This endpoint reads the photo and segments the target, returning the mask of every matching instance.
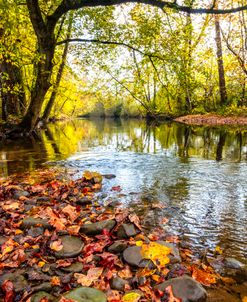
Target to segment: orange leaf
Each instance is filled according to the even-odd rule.
[[[57,286],[61,285],[61,281],[59,277],[57,276],[53,276],[50,281],[51,285],[56,286]]]
[[[199,269],[194,266],[192,268],[192,277],[199,282],[206,286],[211,286],[209,285],[217,283],[216,275],[211,273],[212,272],[207,272],[203,270]]]
[[[68,215],[70,219],[71,222],[74,222],[79,216],[80,214],[81,213],[76,211],[76,207],[70,205],[66,205],[68,206],[64,207],[62,211],[63,213]]]
[[[55,251],[59,251],[62,250],[63,247],[62,242],[60,239],[56,241],[54,241],[51,243],[50,244],[50,248]]]
[[[169,294],[169,298],[168,302],[182,302],[182,299],[178,298],[175,297],[172,290],[172,286],[171,285],[166,288],[166,292]]]
[[[95,281],[97,281],[102,274],[103,270],[103,268],[99,268],[95,267],[97,268],[90,268],[87,273],[87,275],[76,273],[75,272],[74,276],[77,280],[77,283],[81,284],[83,286],[89,286]]]

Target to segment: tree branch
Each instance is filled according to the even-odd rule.
[[[68,39],[61,41],[57,42],[56,45],[61,45],[67,43],[75,42],[90,43],[95,43],[109,45],[123,46],[135,51],[136,51],[145,56],[146,56],[159,59],[162,60],[164,60],[165,59],[161,56],[149,53],[146,53],[128,44],[123,42],[111,41],[107,41],[95,39],[88,39],[74,38],[72,39]]]
[[[227,9],[215,9],[214,4],[209,8],[194,8],[190,6],[186,6],[180,5],[175,1],[171,2],[159,0],[92,0],[63,0],[54,12],[53,14],[48,17],[49,23],[53,26],[55,25],[61,16],[71,10],[75,10],[81,8],[86,7],[109,6],[122,4],[127,3],[140,3],[150,5],[159,8],[163,10],[167,8],[174,9],[175,11],[196,14],[224,14],[235,13],[240,11],[247,10],[247,5],[244,5]]]

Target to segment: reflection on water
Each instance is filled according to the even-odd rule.
[[[105,187],[107,191],[112,185],[121,185],[124,193],[137,192],[122,201],[134,207],[141,213],[145,214],[144,221],[151,225],[157,223],[157,215],[167,215],[170,219],[168,226],[175,230],[194,248],[205,248],[214,249],[217,244],[230,256],[235,256],[245,261],[247,256],[246,246],[247,236],[247,129],[202,127],[188,126],[172,123],[155,126],[147,126],[145,122],[136,120],[126,121],[101,120],[95,121],[78,120],[71,122],[63,122],[52,125],[41,133],[40,142],[33,141],[6,143],[0,147],[0,167],[1,175],[5,176],[12,173],[33,170],[48,161],[53,162],[57,161],[63,165],[76,168],[80,171],[87,169],[96,170],[102,173],[112,173],[118,175],[113,181],[105,180]],[[162,211],[152,211],[146,205],[157,199],[168,206]]]

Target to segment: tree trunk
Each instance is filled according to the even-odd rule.
[[[218,73],[219,77],[219,81],[220,97],[220,105],[222,106],[226,104],[227,100],[227,94],[225,76],[224,64],[223,60],[222,43],[220,27],[219,15],[215,15],[215,32],[216,36],[215,41],[216,39],[217,55]]]
[[[59,67],[55,83],[49,100],[46,106],[43,114],[42,119],[45,122],[47,122],[49,117],[54,103],[56,98],[58,89],[62,78],[63,72],[66,62],[67,54],[68,52],[69,42],[66,42],[63,52],[62,57],[61,63]],[[68,28],[66,38],[66,40],[70,39],[71,35],[72,28],[72,24],[73,18],[72,20],[73,14],[72,12],[70,15],[70,16]]]

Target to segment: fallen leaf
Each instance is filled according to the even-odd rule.
[[[207,272],[198,268],[194,266],[193,265],[191,269],[192,271],[192,278],[193,278],[199,282],[206,286],[211,286],[209,285],[213,284],[217,283],[217,276],[211,272]]]
[[[8,280],[5,280],[2,285],[2,289],[5,294],[4,301],[5,302],[13,302],[14,300],[14,286],[12,282]]]
[[[56,286],[60,286],[61,285],[61,281],[59,277],[57,276],[53,276],[50,281],[51,285]]]
[[[178,298],[175,297],[173,293],[172,286],[170,285],[164,290],[169,294],[169,298],[168,302],[182,302],[182,299]]]
[[[127,293],[122,297],[122,301],[129,302],[127,301],[132,302],[138,302],[141,297],[142,296],[138,293],[134,292],[129,292],[131,293]]]
[[[103,271],[104,268],[100,267],[101,268],[95,267],[97,268],[90,268],[87,273],[87,275],[76,273],[75,272],[74,276],[77,280],[77,284],[78,283],[84,286],[90,286],[93,282],[98,280],[101,275],[102,275]]]
[[[68,205],[62,209],[62,211],[63,213],[68,215],[70,219],[71,222],[73,222],[80,216],[80,212],[77,212],[76,207],[69,205]]]
[[[247,302],[247,296],[245,296],[242,298],[242,302]]]
[[[131,222],[140,230],[142,230],[140,223],[140,219],[139,218],[136,214],[132,213],[134,214],[129,214],[128,219],[129,217],[130,222]]]
[[[152,260],[158,267],[163,267],[170,262],[170,260],[168,256],[171,252],[172,251],[171,249],[167,247],[162,245],[155,242],[152,242],[148,244],[143,244],[141,249],[141,253],[143,257],[143,258]]]
[[[59,251],[63,249],[62,241],[59,239],[59,240],[51,242],[50,244],[50,248],[55,251]]]
[[[111,191],[121,192],[122,190],[123,189],[119,186],[113,186],[111,189]]]

